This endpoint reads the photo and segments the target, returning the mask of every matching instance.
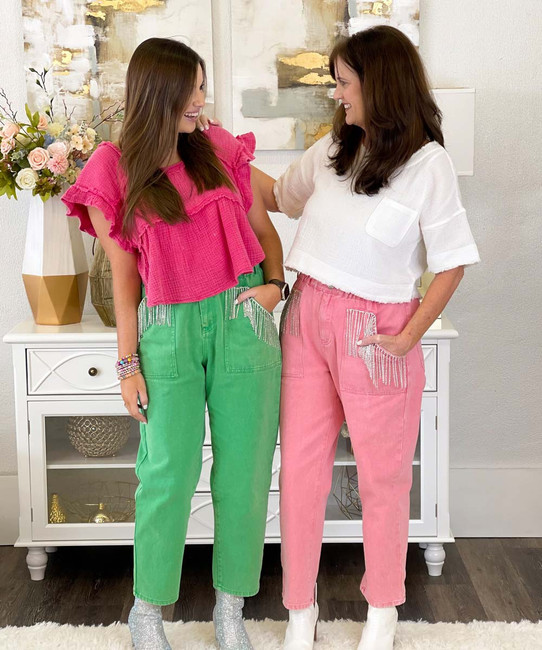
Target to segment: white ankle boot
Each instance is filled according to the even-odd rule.
[[[316,587],[315,589],[315,596],[313,605],[307,608],[299,610],[289,610],[289,620],[284,641],[283,650],[313,650],[314,641],[317,639],[317,625],[319,610],[316,600]]]
[[[363,628],[361,640],[358,646],[358,650],[393,650],[394,640],[397,625],[398,615],[396,607],[376,608],[369,605],[368,609],[367,620]]]

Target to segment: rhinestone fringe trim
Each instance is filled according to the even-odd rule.
[[[402,389],[406,387],[407,380],[406,357],[398,357],[389,353],[379,345],[359,346],[357,340],[376,334],[376,317],[374,313],[360,310],[348,309],[347,313],[346,332],[346,347],[348,356],[361,358],[365,363],[374,386],[378,388],[380,382],[388,386],[392,385]]]
[[[274,321],[273,315],[266,310],[252,297],[237,305],[235,301],[240,294],[248,290],[251,287],[234,287],[225,291],[225,319],[230,320],[237,319],[241,306],[243,309],[243,316],[249,319],[253,330],[258,339],[277,349],[280,349],[280,341]]]
[[[290,335],[298,337],[300,334],[300,305],[302,292],[296,289],[292,289],[292,290],[281,315],[280,328],[280,337],[287,331]]]
[[[152,325],[171,326],[171,304],[157,305],[153,307],[147,307],[146,295],[142,300],[138,308],[138,344],[146,330]]]

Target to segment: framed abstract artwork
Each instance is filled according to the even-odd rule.
[[[213,102],[211,0],[129,0],[22,0],[25,68],[49,68],[48,85],[67,112],[73,112],[76,119],[88,119],[123,100],[124,80],[129,59],[139,43],[150,37],[170,37],[178,39],[192,47],[208,62],[209,98]],[[28,75],[28,99],[35,105],[37,89],[32,75]]]
[[[334,83],[328,68],[330,51],[338,38],[380,24],[389,24],[401,29],[418,46],[419,0],[388,0],[373,2],[357,0],[250,0],[231,0],[233,124],[235,133],[250,130],[256,134],[259,149],[305,149],[330,130],[335,104],[332,98]]]
[[[337,38],[379,24],[390,24],[400,28],[418,45],[419,0],[274,0],[115,0],[22,0],[26,68],[51,68],[48,81],[59,102],[77,119],[88,119],[122,100],[127,64],[134,49],[142,41],[152,36],[177,38],[194,48],[206,61],[208,74],[208,103],[220,105],[225,126],[236,132],[255,131],[259,149],[305,149],[329,130],[335,104],[331,97],[333,82],[328,70],[328,56]],[[29,100],[35,104],[37,88],[30,74],[28,80]]]

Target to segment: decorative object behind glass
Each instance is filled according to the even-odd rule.
[[[68,437],[72,445],[82,454],[87,457],[103,457],[115,455],[128,441],[130,429],[130,416],[72,416],[68,418],[66,428]]]
[[[87,483],[73,488],[73,495],[70,500],[64,499],[65,506],[71,522],[76,523],[114,523],[133,521],[135,512],[135,490],[137,485],[131,482],[110,480],[112,481],[99,481]]]
[[[89,522],[94,523],[110,523],[114,522],[113,517],[108,514],[105,509],[105,505],[102,501],[98,504],[98,510],[90,516]],[[92,505],[97,505],[95,504],[85,504],[89,506]]]
[[[333,495],[340,510],[347,519],[357,519],[362,517],[362,510],[361,501],[359,496],[357,468],[351,465],[347,465],[339,468],[333,489]]]
[[[65,511],[64,510],[60,503],[59,496],[56,492],[51,495],[51,502],[49,512],[49,523],[55,524],[66,523],[67,520]]]

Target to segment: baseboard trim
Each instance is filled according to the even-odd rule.
[[[0,475],[0,545],[13,545],[18,537],[18,530],[19,526],[18,522],[19,512],[18,487],[18,479],[17,475]]]

